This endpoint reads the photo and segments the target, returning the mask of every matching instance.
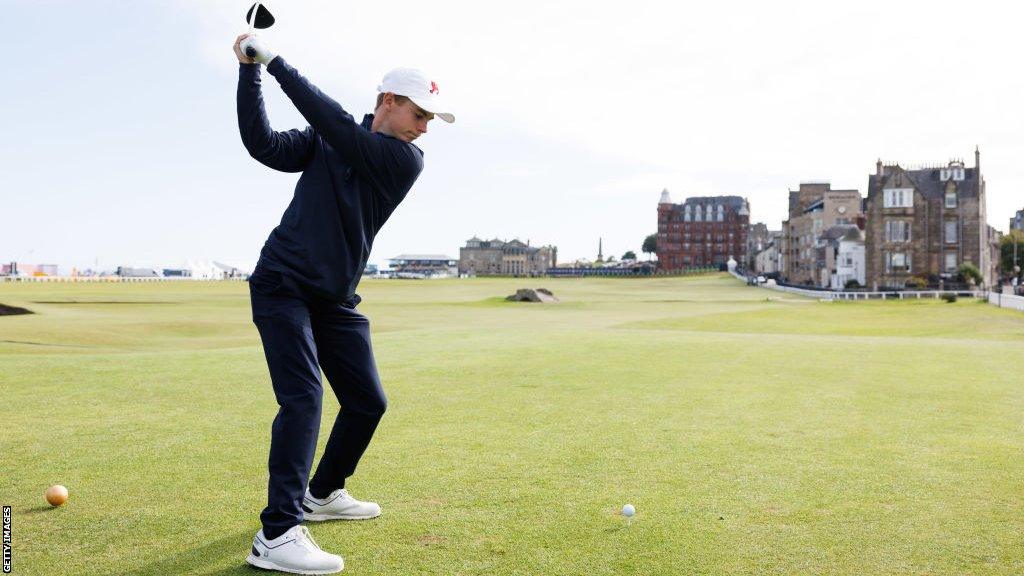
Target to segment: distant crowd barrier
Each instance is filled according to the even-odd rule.
[[[1,276],[0,282],[69,282],[73,283],[82,282],[169,282],[192,281],[202,282],[219,281],[246,281],[246,277],[220,278],[164,277],[131,277],[109,276],[75,276],[71,277],[53,276],[30,276],[26,277],[16,276]]]
[[[988,296],[989,303],[1004,308],[1009,308],[1024,312],[1024,296],[1018,296],[1010,294],[1004,294],[996,292],[990,292]]]
[[[640,265],[627,268],[549,268],[545,274],[550,277],[582,277],[586,276],[645,277],[683,276],[712,273],[721,271],[716,267],[690,268],[670,271],[662,270],[657,270],[653,267]]]

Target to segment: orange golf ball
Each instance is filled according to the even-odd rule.
[[[62,485],[55,485],[48,488],[45,495],[47,502],[54,507],[62,505],[67,501],[69,496],[67,488]]]

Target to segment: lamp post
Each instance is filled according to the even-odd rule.
[[[1019,290],[1020,282],[1020,273],[1021,269],[1018,263],[1018,240],[1017,235],[1012,234],[1011,230],[1011,238],[1013,245],[1013,276],[1014,290],[1015,292]]]

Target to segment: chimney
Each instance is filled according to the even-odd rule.
[[[883,165],[881,159],[879,158],[876,163],[876,175],[881,176],[883,175]]]

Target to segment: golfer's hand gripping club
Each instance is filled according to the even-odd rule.
[[[242,51],[246,56],[263,65],[268,65],[277,55],[270,51],[257,35],[250,35],[241,41],[240,47]]]

